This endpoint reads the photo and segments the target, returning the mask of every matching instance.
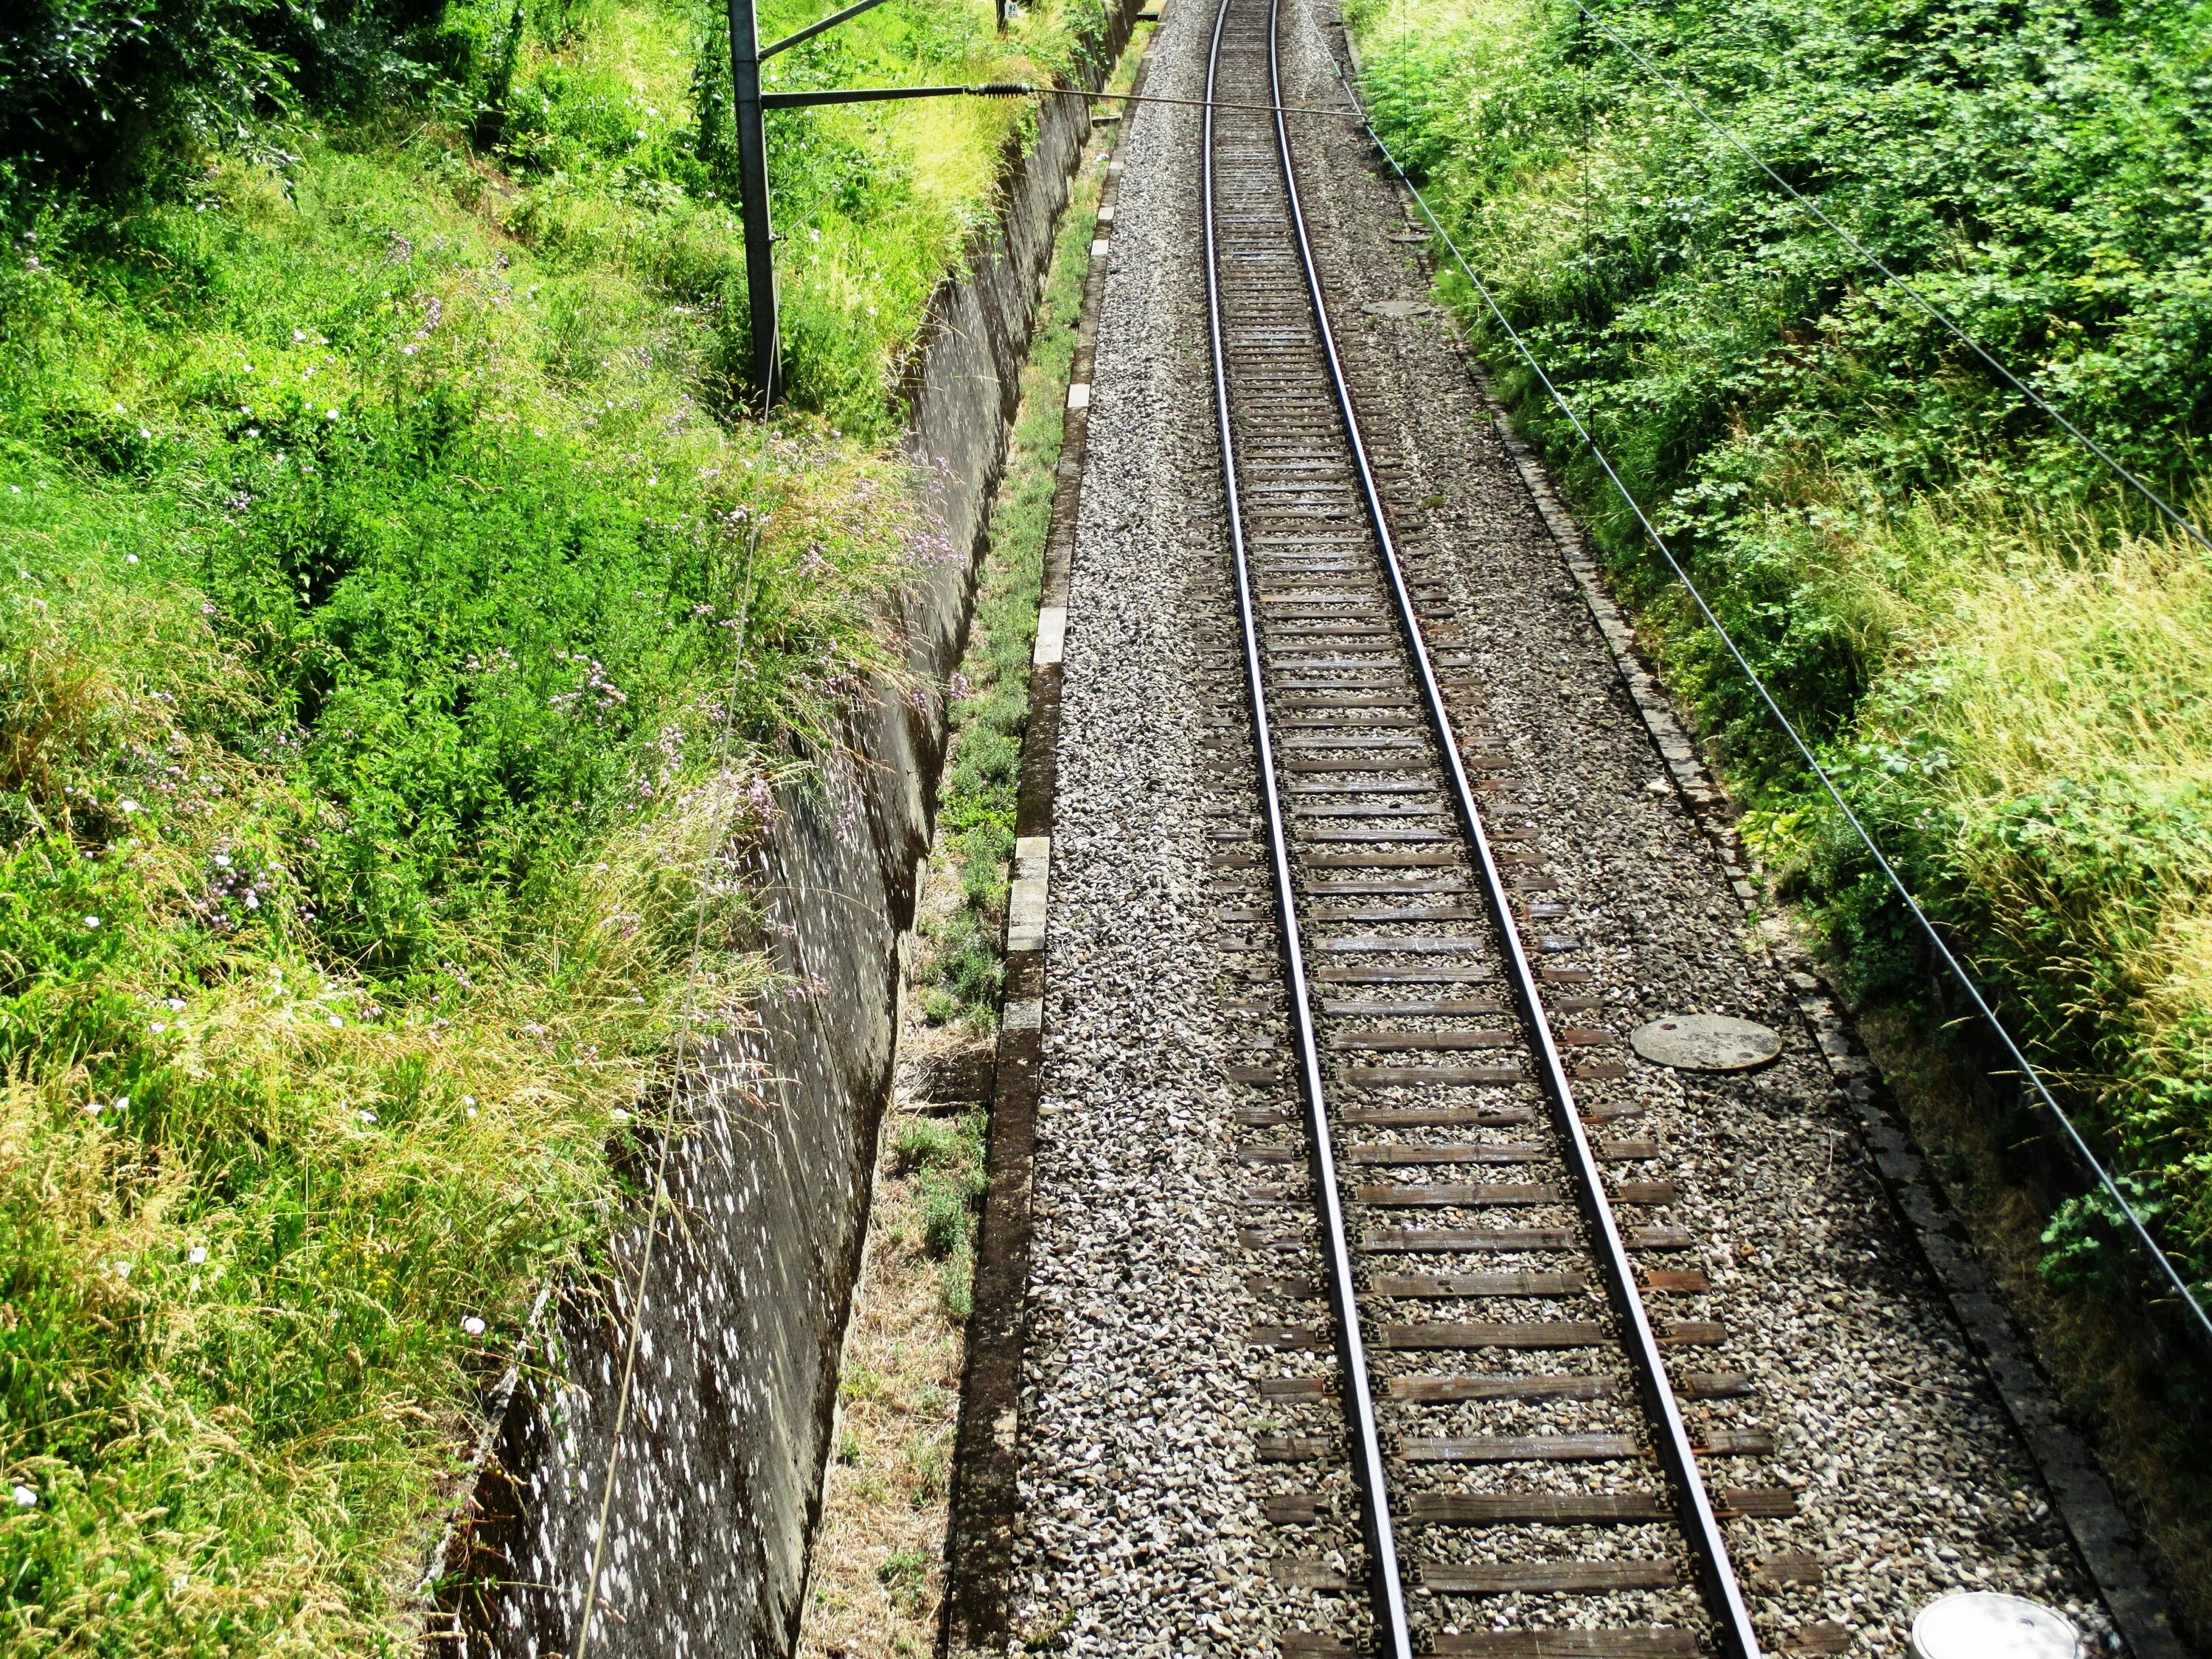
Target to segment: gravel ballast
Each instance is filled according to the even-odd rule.
[[[1013,1603],[1023,1643],[1091,1654],[1267,1653],[1299,1628],[1358,1638],[1359,1598],[1286,1583],[1274,1559],[1330,1560],[1330,1535],[1285,1537],[1258,1506],[1283,1478],[1259,1461],[1260,1435],[1331,1432],[1330,1407],[1261,1398],[1259,1382],[1286,1372],[1248,1333],[1284,1317],[1244,1283],[1273,1266],[1239,1243],[1267,1171],[1239,1166],[1238,1152],[1292,1140],[1242,1124],[1224,1067],[1260,1059],[1279,1025],[1226,1005],[1250,993],[1255,929],[1218,919],[1258,889],[1208,857],[1250,811],[1233,742],[1237,690],[1204,308],[1197,111],[1155,104],[1129,121],[1091,393],[1089,450],[1068,611],[1054,833]],[[1893,1217],[1860,1137],[1723,860],[1687,811],[1428,291],[1425,258],[1356,127],[1311,118],[1297,126],[1301,183],[1339,339],[1409,566],[1449,588],[1479,689],[1453,705],[1463,740],[1498,742],[1554,885],[1546,893],[1617,1035],[1662,1013],[1714,1012],[1758,1021],[1782,1034],[1781,1058],[1747,1074],[1686,1074],[1629,1059],[1628,1077],[1586,1089],[1585,1104],[1641,1104],[1633,1131],[1662,1152],[1632,1173],[1678,1183],[1664,1220],[1692,1231],[1711,1291],[1666,1298],[1664,1316],[1721,1327],[1694,1365],[1749,1378],[1749,1395],[1692,1410],[1700,1428],[1770,1430],[1772,1455],[1728,1460],[1713,1483],[1796,1490],[1797,1516],[1728,1522],[1739,1565],[1778,1554],[1817,1557],[1820,1582],[1753,1590],[1763,1638],[1832,1624],[1860,1653],[1899,1653],[1917,1608],[1952,1589],[2001,1589],[2061,1606],[2101,1645],[2109,1628],[2012,1427]],[[1418,1621],[1428,1632],[1681,1619],[1685,1593],[1467,1598],[1415,1589]],[[1397,1407],[1385,1426],[1425,1435],[1630,1429],[1626,1403]],[[1170,6],[1149,61],[1147,94],[1201,95],[1210,9]],[[1588,1465],[1425,1471],[1402,1490],[1601,1489],[1620,1478]],[[1285,8],[1286,101],[1338,104],[1322,15]],[[1472,1560],[1516,1539],[1476,1531],[1422,1549]],[[1387,1354],[1378,1375],[1444,1370],[1433,1355]],[[1589,1317],[1566,1302],[1516,1307],[1517,1318]],[[1309,1487],[1346,1480],[1340,1458],[1301,1474]],[[1400,1303],[1392,1318],[1455,1316]]]

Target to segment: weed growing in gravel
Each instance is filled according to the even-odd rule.
[[[1557,0],[1353,0],[1372,106],[1495,292],[1901,869],[2079,1110],[2189,1273],[2212,1275],[2212,577],[2203,550],[2164,532],[2067,439]],[[1643,0],[1602,8],[1606,21],[2131,467],[2212,524],[2198,457],[2212,426],[2212,290],[2203,283],[2201,200],[2212,180],[2204,9],[2190,0],[2125,0],[2109,7],[1946,0],[1899,8],[1850,0]],[[1869,1000],[1917,998],[1929,966],[1910,921],[1502,337],[1455,279],[1448,283],[1523,427],[1548,447],[1675,683],[1696,702],[1747,801],[1746,841],[1825,927],[1849,988]],[[2094,1320],[2114,1259],[2098,1205],[2064,1206],[2049,1230],[2045,1272]],[[2202,1377],[2163,1362],[2159,1382],[2201,1417]],[[2157,1461],[2201,1471],[2201,1435],[2175,1436]]]

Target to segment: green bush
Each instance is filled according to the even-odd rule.
[[[1362,0],[1354,7],[1378,129],[1405,153],[1511,319],[1666,533],[1727,625],[2039,1055],[2166,1217],[2165,1235],[2201,1278],[2212,1266],[2212,1121],[2203,1044],[2212,876],[2202,829],[2212,739],[2200,715],[2212,665],[2198,645],[2208,567],[2075,445],[1560,0]],[[2169,498],[2194,503],[2200,445],[2212,428],[2212,297],[2197,205],[2212,185],[2212,35],[2201,0],[2131,0],[2087,9],[2055,1],[1650,0],[1602,9],[1605,20],[1777,169]],[[1487,315],[1469,305],[1469,320],[1519,422],[1542,441],[1587,512],[1614,575],[1727,755],[1754,849],[1813,905],[1860,995],[1916,995],[1928,964],[1913,925]]]
[[[0,36],[0,1419],[7,1478],[34,1499],[0,1510],[0,1643],[14,1652],[171,1656],[389,1649],[482,1406],[548,1279],[599,1271],[698,1032],[740,1024],[768,985],[745,853],[814,758],[837,752],[852,696],[872,678],[908,690],[887,618],[946,556],[911,469],[886,447],[900,363],[988,204],[1022,110],[997,105],[833,115],[795,127],[780,154],[797,383],[817,406],[764,424],[744,413],[744,269],[714,94],[727,80],[717,15],[687,0],[478,0],[449,5],[40,0]],[[891,0],[818,64],[794,52],[778,73],[969,79],[1048,64],[1083,8],[1040,9],[1006,47],[922,0]],[[970,1255],[981,1129],[963,1127],[925,1170],[949,1295]],[[811,17],[813,0],[777,0],[769,32]]]

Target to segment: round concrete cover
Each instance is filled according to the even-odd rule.
[[[1925,1607],[1917,1616],[1911,1629],[1912,1650],[1918,1659],[2078,1659],[2081,1643],[2068,1619],[2045,1606],[2013,1595],[1991,1592],[1968,1592],[1945,1597]]]
[[[1647,1060],[1680,1069],[1725,1072],[1747,1069],[1771,1062],[1780,1052],[1779,1037],[1771,1028],[1722,1014],[1668,1015],[1635,1029],[1629,1038],[1635,1051]]]

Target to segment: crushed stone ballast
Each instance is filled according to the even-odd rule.
[[[2104,1652],[2120,1639],[2031,1455],[1890,1199],[1904,1163],[1867,1064],[1804,959],[1748,923],[1753,889],[1717,791],[1646,669],[1531,456],[1511,440],[1429,289],[1425,243],[1346,122],[1299,126],[1285,174],[1273,118],[1219,113],[1219,263],[1208,266],[1200,199],[1207,59],[1218,21],[1234,72],[1267,73],[1268,0],[1170,9],[1145,68],[1150,89],[1194,104],[1133,106],[1086,305],[1039,632],[1000,1059],[991,1176],[962,1450],[953,1543],[951,1651],[1209,1652],[1426,1650],[1505,1654],[1902,1650],[1913,1613],[1948,1590],[2002,1589],[2061,1607]],[[1694,1014],[1772,1034],[1741,1070],[1674,1070],[1627,1043],[1637,1027]],[[1318,104],[1335,85],[1321,16],[1284,0],[1275,37],[1282,81],[1223,94],[1237,104]],[[1223,291],[1229,419],[1214,407],[1207,271]],[[1288,180],[1305,203],[1315,278],[1307,293],[1282,218]],[[1316,297],[1327,309],[1347,391],[1316,379]],[[1251,628],[1240,617],[1237,541],[1244,542]],[[1220,429],[1243,486],[1229,507]]]

